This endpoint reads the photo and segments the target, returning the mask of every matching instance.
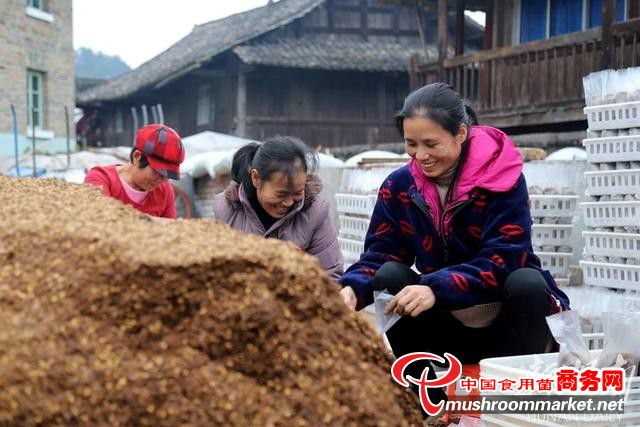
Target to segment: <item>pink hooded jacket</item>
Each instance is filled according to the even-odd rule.
[[[514,188],[522,172],[523,166],[523,161],[521,156],[506,134],[495,128],[477,125],[472,127],[471,134],[466,142],[468,146],[465,160],[454,188],[450,203],[443,208],[447,209],[469,199],[472,189],[479,188],[494,192],[505,192]],[[440,233],[442,229],[442,208],[435,183],[424,175],[418,162],[413,158],[409,163],[410,170],[418,188],[427,203],[431,206],[435,225]],[[449,217],[445,217],[444,225],[447,235],[450,228]]]

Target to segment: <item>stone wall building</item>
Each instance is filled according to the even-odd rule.
[[[74,82],[74,55],[72,35],[72,0],[0,0],[0,160],[4,166],[14,157],[14,125],[11,106],[15,108],[19,152],[21,156],[31,153],[33,128],[35,126],[36,152],[64,152],[67,148],[67,137],[72,150],[76,147],[73,117],[75,91]],[[68,117],[65,113],[65,106],[68,110]],[[34,111],[30,116],[28,110]]]

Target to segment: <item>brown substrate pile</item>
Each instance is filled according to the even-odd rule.
[[[334,286],[313,259],[288,244],[243,235],[212,221],[181,221],[171,224],[154,224],[140,218],[137,212],[86,187],[54,181],[0,178],[0,425],[241,425],[406,425],[419,423],[417,401],[410,392],[393,383],[388,372],[391,362],[374,330],[343,306]]]

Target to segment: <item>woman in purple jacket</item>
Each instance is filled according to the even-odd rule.
[[[568,298],[557,286],[549,272],[542,269],[538,257],[533,253],[531,239],[531,219],[522,158],[507,136],[498,129],[476,125],[475,114],[449,85],[438,83],[420,88],[409,95],[397,117],[397,127],[405,142],[405,149],[411,158],[407,165],[393,172],[381,186],[365,242],[365,251],[340,279],[343,298],[349,306],[360,309],[373,301],[373,290],[387,289],[394,296],[384,311],[398,313],[402,318],[386,333],[396,357],[413,352],[451,353],[465,363],[476,363],[487,357],[545,352],[553,344],[545,319],[549,314],[569,308]],[[421,370],[408,373],[419,379]],[[419,275],[410,268],[414,263]]]
[[[241,147],[234,155],[232,165],[232,182],[225,192],[214,197],[214,217],[243,232],[292,242],[309,254],[316,256],[321,265],[333,279],[341,277],[343,269],[343,258],[338,244],[335,230],[330,221],[330,208],[327,201],[319,197],[322,187],[321,179],[314,174],[318,162],[316,154],[299,139],[292,137],[273,137],[262,144],[252,143]]]

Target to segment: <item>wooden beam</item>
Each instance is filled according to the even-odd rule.
[[[360,0],[360,11],[361,27],[361,31],[366,41],[368,38],[368,11],[367,0]]]
[[[392,10],[394,10],[393,15],[393,32],[396,33],[400,30],[400,24],[399,26],[400,18],[399,14],[400,12],[400,8],[397,8],[397,7]]]
[[[223,77],[229,77],[231,74],[230,70],[223,68],[212,69],[200,68],[190,73],[191,76],[196,77],[207,79],[211,79]]]
[[[447,57],[448,37],[448,11],[447,0],[438,0],[438,23],[437,34],[439,73],[439,78],[443,81],[445,77],[444,68],[444,61]]]
[[[611,29],[611,35],[619,37],[628,36],[636,32],[640,32],[640,18],[635,18],[629,20],[612,24]]]
[[[579,101],[567,102],[563,106],[553,107],[546,106],[527,111],[521,110],[505,109],[501,111],[487,112],[479,112],[479,119],[482,124],[502,128],[537,125],[578,121],[587,121],[583,111],[584,105],[584,100]]]
[[[414,0],[415,12],[417,27],[421,44],[425,57],[425,58],[429,58],[427,43],[427,39],[426,39],[424,22],[423,18],[424,14],[423,13],[423,9],[419,0]]]
[[[483,37],[483,50],[491,50],[494,46],[494,6],[495,0],[486,0],[486,12],[485,27]]]
[[[456,0],[456,25],[455,54],[456,56],[464,54],[465,18],[464,14],[465,6],[465,0]]]
[[[247,93],[246,92],[246,69],[244,65],[240,63],[238,71],[236,101],[236,125],[235,134],[243,138],[246,134],[247,113],[246,108]]]
[[[614,0],[602,0],[602,24],[601,28],[602,34],[602,48],[601,65],[602,69],[607,69],[611,67],[613,58],[612,54],[613,48],[613,40],[611,32],[611,27],[613,23],[615,13],[616,1]]]
[[[640,16],[640,0],[632,0],[630,1],[629,10],[629,18],[636,18]]]
[[[389,119],[386,114],[386,107],[387,103],[386,94],[386,86],[385,77],[380,74],[377,78],[378,106],[378,128],[377,137],[375,142],[380,142],[383,132],[386,123],[388,123]]]
[[[415,54],[410,57],[409,66],[409,82],[410,90],[413,90],[420,86],[420,79],[418,73],[418,68],[419,58],[417,54]]]

